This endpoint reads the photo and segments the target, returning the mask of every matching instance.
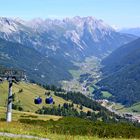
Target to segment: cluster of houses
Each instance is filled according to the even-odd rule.
[[[137,122],[140,123],[140,115],[129,113],[124,113],[123,116],[127,119],[133,122]]]

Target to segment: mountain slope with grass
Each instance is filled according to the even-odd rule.
[[[34,112],[41,108],[42,108],[42,106],[50,107],[61,105],[62,107],[64,103],[72,103],[71,101],[67,101],[62,98],[58,96],[54,96],[53,91],[48,91],[48,92],[52,93],[52,94],[51,94],[54,100],[55,104],[53,105],[51,105],[45,104],[45,100],[47,96],[45,94],[47,91],[47,90],[42,87],[39,86],[35,84],[27,83],[23,82],[19,84],[14,84],[13,87],[13,94],[15,95],[14,100],[14,104],[24,109],[23,110],[23,111],[27,111]],[[2,82],[4,83],[0,84],[0,92],[1,97],[0,100],[0,106],[6,106],[6,102],[8,94],[8,83],[6,82]],[[34,99],[40,96],[43,100],[42,104],[38,105],[34,104]],[[83,111],[87,112],[88,110],[92,110],[83,106]],[[75,107],[76,108],[79,110],[80,109],[76,107],[76,104]]]
[[[35,112],[39,114],[48,115],[66,116],[70,116],[88,119],[93,121],[98,120],[106,122],[114,121],[113,122],[117,120],[122,121],[126,121],[123,117],[113,113],[108,110],[95,101],[92,100],[87,97],[79,92],[67,92],[58,90],[56,91],[48,90],[35,84],[26,83],[22,82],[22,83],[13,85],[13,109],[19,110],[22,111]],[[0,106],[5,107],[6,107],[7,102],[8,90],[8,82],[4,82],[0,84],[0,97],[1,95],[0,102]],[[48,92],[52,96],[54,100],[54,104],[47,104],[45,103],[46,95]],[[39,96],[43,99],[43,103],[38,105],[34,104],[34,99]]]
[[[112,93],[113,96],[109,99],[111,99],[114,101],[119,102],[123,104],[128,106],[138,102],[140,101],[140,87],[139,89],[140,81],[140,39],[138,39],[134,41],[121,47],[115,51],[109,56],[102,61],[102,64],[105,66],[102,68],[103,74],[103,79],[97,84],[99,85],[103,88],[107,90]]]

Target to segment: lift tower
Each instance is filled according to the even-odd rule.
[[[18,82],[26,79],[26,76],[24,71],[19,70],[7,69],[3,69],[5,70],[1,71],[0,76],[2,78],[7,79],[8,83],[9,83],[8,90],[8,94],[7,105],[6,120],[7,122],[11,122],[12,120],[12,106],[13,96],[12,91],[13,81],[14,83],[18,83]]]

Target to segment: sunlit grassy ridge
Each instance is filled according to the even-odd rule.
[[[36,111],[43,106],[45,106],[49,107],[53,106],[53,105],[49,105],[45,104],[46,95],[45,94],[46,90],[43,88],[35,84],[25,83],[26,82],[22,82],[18,84],[14,84],[13,87],[13,94],[14,92],[16,96],[15,97],[15,102],[13,103],[17,103],[19,102],[21,106],[24,110],[25,111],[35,112]],[[6,106],[6,102],[8,94],[7,95],[8,91],[8,84],[9,83],[5,82],[1,84],[0,85],[0,97],[1,95],[0,102],[0,106]],[[71,101],[67,101],[62,98],[59,97],[54,95],[52,91],[51,94],[52,92],[52,96],[54,100],[55,104],[54,104],[55,106],[62,105],[65,103],[72,103]],[[38,105],[34,104],[34,98],[38,96],[41,96],[43,100],[42,104]],[[92,110],[85,107],[83,107],[83,111],[87,112],[88,110]],[[79,107],[78,109],[76,104],[75,107],[76,108],[79,110]],[[18,92],[22,89],[23,90],[22,92]]]
[[[17,94],[16,95],[16,100],[19,101],[20,99],[20,103],[22,107],[23,107],[25,111],[29,111],[34,112],[38,109],[42,107],[43,105],[47,106],[49,106],[45,104],[45,97],[46,99],[45,92],[46,90],[39,86],[34,84],[24,83],[20,83],[19,85],[15,84],[13,86],[13,93]],[[2,106],[6,104],[7,95],[8,91],[8,83],[6,82],[2,83],[4,84],[0,84],[1,97],[0,100],[0,106]],[[53,97],[55,101],[56,105],[65,103],[66,101],[61,98],[58,97],[52,94]],[[43,103],[39,105],[35,105],[34,102],[34,98],[38,96],[41,96],[43,99]],[[23,89],[23,92],[19,93],[20,88],[21,89]]]
[[[61,116],[47,115],[41,115],[29,112],[24,112],[13,110],[12,113],[12,117],[13,121],[18,121],[18,119],[24,118],[24,119],[28,118],[29,120],[31,118],[33,120],[44,120],[45,121],[50,119],[57,120],[60,118],[61,118]],[[6,116],[6,108],[2,107],[0,107],[0,119],[4,119]]]

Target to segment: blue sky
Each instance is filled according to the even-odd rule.
[[[61,18],[65,17],[82,16],[93,16],[97,18],[98,19],[102,19],[107,23],[111,25],[115,25],[119,27],[140,27],[140,0],[0,0],[0,16],[5,17],[19,17],[28,20],[33,18],[40,17],[44,19],[47,18]]]

